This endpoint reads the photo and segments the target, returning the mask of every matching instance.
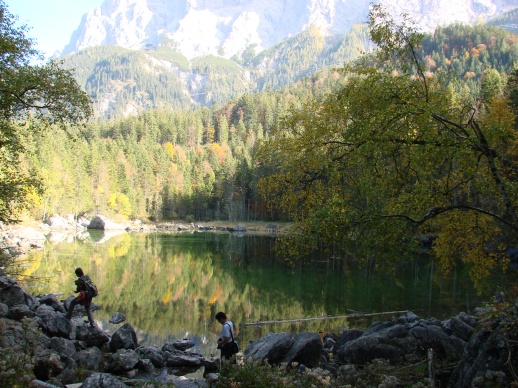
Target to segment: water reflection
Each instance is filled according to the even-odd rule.
[[[46,250],[33,256],[37,263],[27,272],[50,280],[42,293],[63,292],[65,298],[73,293],[76,267],[82,267],[97,284],[100,294],[93,302],[103,307],[93,314],[104,329],[112,333],[118,326],[107,323],[115,311],[121,312],[136,330],[141,343],[160,345],[181,338],[191,338],[196,344],[196,350],[206,355],[217,354],[215,346],[221,326],[213,319],[217,311],[225,311],[235,324],[237,337],[243,347],[251,340],[271,332],[288,332],[309,331],[325,333],[368,323],[366,319],[328,319],[280,323],[272,325],[245,325],[258,321],[343,315],[358,312],[367,313],[410,309],[423,317],[435,316],[441,320],[462,311],[470,312],[489,295],[477,296],[469,281],[467,271],[456,271],[444,277],[429,258],[418,258],[396,269],[392,276],[369,269],[359,270],[336,258],[330,261],[314,263],[307,267],[290,267],[272,254],[274,238],[263,236],[238,236],[226,233],[144,233],[107,235],[100,232],[92,232],[72,239],[56,239],[57,243],[48,245]],[[488,291],[510,279],[502,278],[489,281]],[[368,320],[389,319],[384,316]]]

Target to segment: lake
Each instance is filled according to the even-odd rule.
[[[441,272],[430,258],[420,257],[396,268],[393,274],[380,273],[370,269],[360,269],[337,258],[327,261],[316,259],[306,266],[289,266],[273,253],[274,237],[220,233],[124,233],[110,237],[99,231],[89,231],[75,237],[52,235],[45,250],[31,255],[32,265],[26,272],[41,278],[38,288],[30,288],[33,294],[63,293],[62,299],[74,294],[75,267],[82,267],[97,285],[100,295],[93,302],[102,308],[93,313],[98,325],[111,334],[120,326],[108,322],[114,312],[121,312],[135,329],[142,345],[159,345],[188,337],[195,342],[197,351],[207,356],[220,353],[214,348],[222,326],[213,319],[217,311],[224,311],[235,324],[237,337],[242,349],[250,341],[272,332],[292,332],[309,331],[322,333],[337,332],[346,327],[362,327],[373,321],[390,319],[391,315],[334,319],[330,316],[341,316],[359,312],[372,313],[411,310],[421,317],[447,318],[463,311],[469,313],[491,299],[491,295],[501,287],[516,281],[516,272],[487,280],[484,292],[478,295],[469,279],[467,269],[458,269],[446,275]],[[312,320],[259,325],[251,323],[259,321],[308,319]]]

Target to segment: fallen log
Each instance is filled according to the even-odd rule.
[[[356,313],[345,315],[338,316],[324,315],[320,317],[303,318],[285,319],[265,321],[247,322],[244,326],[257,325],[264,325],[280,323],[300,322],[320,320],[336,319],[359,318],[373,316],[383,315],[404,314],[408,312],[408,309],[403,311],[397,311],[374,313]]]

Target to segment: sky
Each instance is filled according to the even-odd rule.
[[[89,11],[98,7],[102,4],[104,0],[4,0],[10,13],[18,16],[18,20],[19,24],[26,24],[30,29],[26,36],[35,39],[35,47],[47,57],[53,55],[57,50],[61,51],[68,43],[72,34],[79,26],[82,16]]]

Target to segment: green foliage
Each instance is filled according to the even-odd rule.
[[[0,381],[3,386],[16,387],[24,387],[29,385],[30,381],[34,379],[34,375],[33,371],[34,365],[33,355],[38,343],[41,334],[39,329],[35,323],[31,323],[27,320],[23,320],[19,323],[4,319],[0,319]]]
[[[25,36],[26,26],[15,27],[16,19],[9,12],[4,2],[0,0],[0,71],[2,75],[0,82],[0,221],[10,221],[17,217],[16,212],[24,208],[33,196],[38,196],[41,190],[38,178],[33,171],[20,163],[19,156],[23,153],[34,135],[42,132],[52,126],[56,126],[61,130],[69,131],[69,124],[76,125],[82,124],[91,114],[90,101],[85,92],[81,91],[71,72],[62,68],[60,62],[51,61],[45,64],[32,65],[31,61],[37,59],[37,53],[32,47],[32,41]]]
[[[327,387],[331,379],[329,371],[325,372],[321,370],[315,371],[307,369],[303,372],[298,372],[297,368],[298,364],[273,366],[269,364],[267,360],[248,360],[243,363],[238,364],[227,362],[222,363],[220,375],[216,387],[231,387],[235,388],[242,387],[273,388],[280,388],[287,387],[294,388]]]
[[[488,88],[493,96],[483,105],[470,105],[470,100],[458,95],[447,77],[427,73],[419,51],[421,37],[406,20],[402,25],[395,24],[380,7],[374,6],[371,13],[372,38],[380,50],[344,70],[347,83],[339,90],[321,99],[315,98],[290,113],[281,123],[281,129],[262,146],[258,154],[259,161],[275,160],[275,173],[259,182],[265,198],[295,220],[294,233],[286,238],[282,248],[295,260],[304,252],[315,248],[320,244],[333,249],[339,247],[345,255],[353,246],[359,261],[366,263],[375,258],[377,265],[392,265],[389,252],[396,253],[402,258],[416,247],[416,235],[431,234],[436,236],[434,250],[444,269],[450,269],[459,258],[472,265],[472,278],[477,283],[498,266],[505,268],[506,261],[500,244],[514,244],[518,226],[515,209],[517,204],[515,147],[517,139],[514,129],[514,117],[500,93],[498,98],[494,87]]]
[[[147,53],[151,54],[158,59],[165,60],[169,62],[174,65],[178,66],[182,71],[189,71],[190,65],[188,59],[181,54],[176,51],[166,46],[159,45],[155,50],[151,51],[151,50]]]

